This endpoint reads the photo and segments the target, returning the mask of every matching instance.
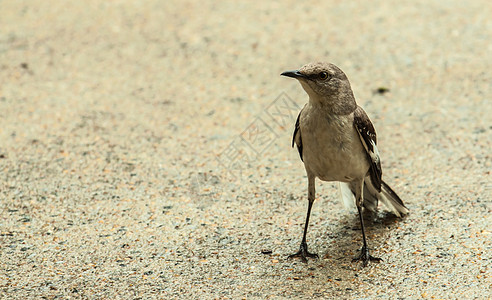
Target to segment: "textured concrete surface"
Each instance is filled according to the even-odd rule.
[[[251,1],[0,1],[0,297],[7,299],[41,298],[52,299],[136,299],[345,298],[349,299],[398,298],[491,298],[492,208],[491,158],[492,138],[492,9],[489,1],[469,1],[273,2]],[[368,112],[378,131],[384,178],[402,196],[412,214],[397,220],[383,211],[367,218],[370,247],[384,262],[363,268],[350,261],[362,243],[356,213],[342,207],[334,183],[318,183],[318,200],[315,204],[307,243],[321,258],[304,263],[285,258],[298,248],[307,205],[304,168],[290,142],[295,116],[307,98],[298,84],[278,74],[316,60],[331,61],[343,69],[349,77],[359,103]]]

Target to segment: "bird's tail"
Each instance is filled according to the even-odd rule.
[[[399,217],[406,215],[409,211],[406,207],[403,202],[397,194],[393,191],[389,185],[382,181],[381,188],[381,192],[377,191],[369,177],[366,177],[364,183],[364,207],[365,207],[372,211],[376,210],[379,201],[385,205],[387,209]]]
[[[398,195],[393,191],[389,185],[387,185],[383,180],[382,182],[382,187],[380,195],[381,195],[380,200],[386,207],[396,215],[399,217],[402,215],[404,215],[408,214],[409,210],[408,209]]]
[[[369,177],[365,177],[364,190],[363,197],[364,195],[363,207],[372,211],[376,211],[379,201],[380,201],[385,205],[387,209],[399,217],[406,215],[409,211],[400,198],[384,181],[382,181],[381,192],[378,192],[372,183]],[[339,185],[342,199],[346,207],[350,208],[354,207],[355,201],[355,197],[348,183],[340,182]]]
[[[349,184],[345,182],[339,182],[339,187],[340,195],[342,199],[344,206],[349,209],[355,208],[355,198],[354,194],[351,189]]]

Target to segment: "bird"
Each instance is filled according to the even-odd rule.
[[[375,128],[364,110],[357,104],[348,78],[344,72],[334,64],[325,62],[309,63],[294,71],[284,71],[281,75],[297,79],[310,99],[301,110],[296,121],[292,141],[292,147],[296,146],[306,171],[308,182],[308,205],[302,240],[298,251],[288,258],[299,257],[306,263],[308,258],[318,258],[318,254],[309,252],[306,240],[312,206],[315,201],[315,181],[317,177],[320,181],[339,182],[339,188],[342,199],[345,204],[355,204],[357,209],[362,233],[363,244],[359,254],[352,261],[357,262],[361,261],[364,267],[371,261],[379,262],[383,259],[371,255],[367,242],[362,214],[365,209],[376,211],[379,202],[383,203],[388,209],[398,217],[406,215],[409,211],[395,191],[382,179],[381,162],[377,146],[377,137]]]

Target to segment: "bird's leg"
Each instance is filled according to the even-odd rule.
[[[293,254],[288,256],[288,258],[299,257],[305,262],[307,262],[307,257],[316,258],[318,258],[318,255],[316,253],[312,253],[308,252],[307,244],[306,239],[307,232],[309,221],[311,209],[314,202],[314,201],[309,200],[308,207],[308,208],[304,230],[303,237],[301,242],[299,251]]]
[[[303,237],[300,246],[299,251],[293,254],[288,256],[288,258],[296,257],[300,257],[304,262],[307,262],[307,257],[313,258],[317,258],[319,257],[316,253],[312,253],[308,252],[306,238],[312,206],[315,200],[315,181],[314,177],[308,176],[308,207],[306,219],[304,228]]]
[[[353,261],[362,261],[363,265],[363,267],[367,266],[368,261],[374,261],[378,262],[382,260],[381,258],[371,256],[369,253],[369,249],[367,245],[363,219],[362,214],[362,208],[361,201],[357,201],[357,207],[360,221],[363,239],[363,244],[360,255],[354,258]]]

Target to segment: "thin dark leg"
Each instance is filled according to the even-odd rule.
[[[305,223],[303,236],[300,247],[299,251],[293,254],[288,256],[288,258],[299,257],[305,262],[307,262],[307,257],[316,258],[320,257],[317,254],[308,252],[306,238],[309,222],[310,215],[312,207],[314,200],[309,199],[307,214]]]
[[[364,268],[366,266],[367,266],[368,261],[374,261],[378,262],[383,260],[380,258],[374,257],[369,254],[369,249],[367,245],[367,243],[363,219],[361,206],[357,205],[358,212],[360,221],[363,239],[363,244],[360,255],[354,258],[353,261],[360,261],[362,260]]]

